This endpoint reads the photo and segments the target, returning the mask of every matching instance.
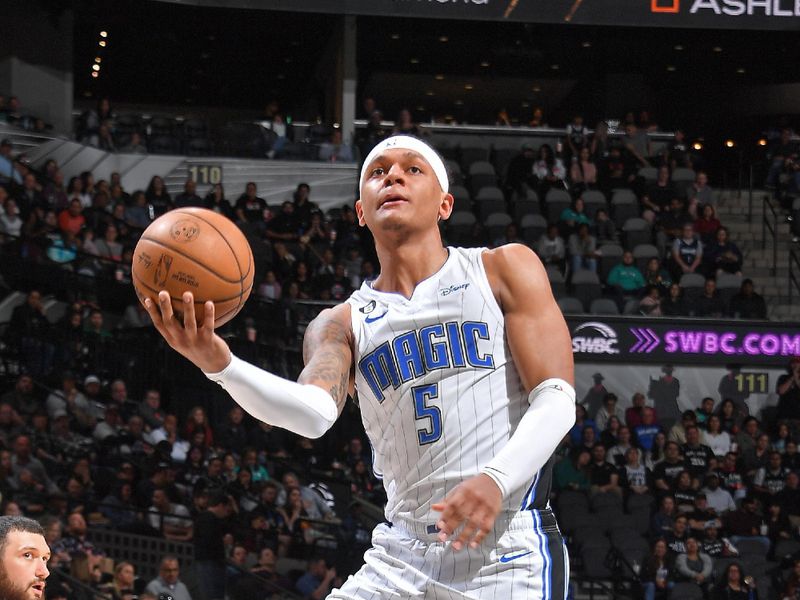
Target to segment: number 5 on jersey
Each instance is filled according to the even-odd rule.
[[[429,406],[428,401],[438,399],[439,395],[438,383],[414,387],[411,391],[413,395],[415,416],[416,420],[425,419],[429,419],[428,425],[417,430],[419,445],[425,445],[435,442],[441,438],[442,430],[441,409],[436,406]]]

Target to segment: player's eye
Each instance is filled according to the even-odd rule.
[[[371,171],[370,176],[378,176],[383,175],[385,171],[382,167],[376,167]]]
[[[412,173],[417,174],[422,173],[422,170],[417,166],[413,166],[408,170]]]
[[[24,558],[29,559],[27,558],[32,558],[32,554],[29,552],[25,552],[23,555]]]

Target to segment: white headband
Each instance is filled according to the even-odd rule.
[[[438,154],[426,143],[414,137],[402,135],[398,135],[389,138],[381,142],[371,150],[364,162],[360,173],[359,186],[363,183],[367,168],[374,159],[387,149],[405,149],[413,151],[421,155],[433,169],[442,189],[446,194],[449,190],[449,180],[445,166]]]

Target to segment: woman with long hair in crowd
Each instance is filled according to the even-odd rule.
[[[156,217],[160,216],[170,210],[174,207],[171,196],[166,189],[163,179],[159,175],[154,175],[151,179],[145,193],[147,200],[152,206]]]
[[[726,398],[720,404],[717,409],[717,415],[719,416],[721,424],[721,430],[733,435],[737,433],[741,424],[740,417],[737,413],[736,407],[732,399]]]
[[[661,537],[654,542],[650,553],[644,562],[640,578],[643,583],[645,600],[653,600],[657,597],[666,598],[669,592],[674,586],[674,566],[671,554],[669,554],[666,541]]]
[[[213,447],[213,433],[208,421],[205,409],[201,406],[197,405],[190,410],[188,415],[184,430],[185,438],[193,442],[195,432],[200,432],[204,433],[204,441],[207,448]]]
[[[667,442],[666,434],[662,431],[660,431],[654,436],[651,450],[646,454],[645,463],[649,469],[653,470],[656,465],[664,460]]]
[[[706,597],[710,589],[713,566],[713,561],[708,555],[700,550],[700,545],[696,538],[692,537],[687,537],[685,544],[685,553],[680,554],[676,559],[675,564],[675,569],[678,576],[686,581],[696,583],[704,591],[704,597]]]
[[[550,188],[556,186],[561,185],[566,175],[566,171],[561,158],[555,156],[551,146],[547,144],[543,144],[539,149],[536,160],[533,167],[533,173],[537,178],[539,183],[538,187],[539,197],[543,199]]]
[[[715,600],[758,600],[758,594],[754,583],[751,577],[746,577],[740,564],[735,562],[729,564],[719,578],[719,583],[715,591],[713,598]]]
[[[722,429],[722,420],[718,414],[711,414],[707,420],[707,429],[702,432],[702,443],[708,446],[714,453],[718,457],[723,457],[731,450],[731,439],[729,434]]]
[[[800,600],[800,560],[795,559],[793,563],[792,570],[786,581],[780,597],[783,600]]]

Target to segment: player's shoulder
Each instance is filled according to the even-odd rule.
[[[503,279],[510,276],[523,274],[528,277],[538,273],[544,275],[544,267],[535,252],[525,245],[517,243],[510,243],[491,249],[485,250],[482,254],[483,263],[489,277],[499,277]]]
[[[317,340],[322,341],[334,338],[339,338],[343,341],[349,341],[352,335],[351,309],[349,303],[343,303],[323,310],[309,323],[305,335],[306,340]]]

